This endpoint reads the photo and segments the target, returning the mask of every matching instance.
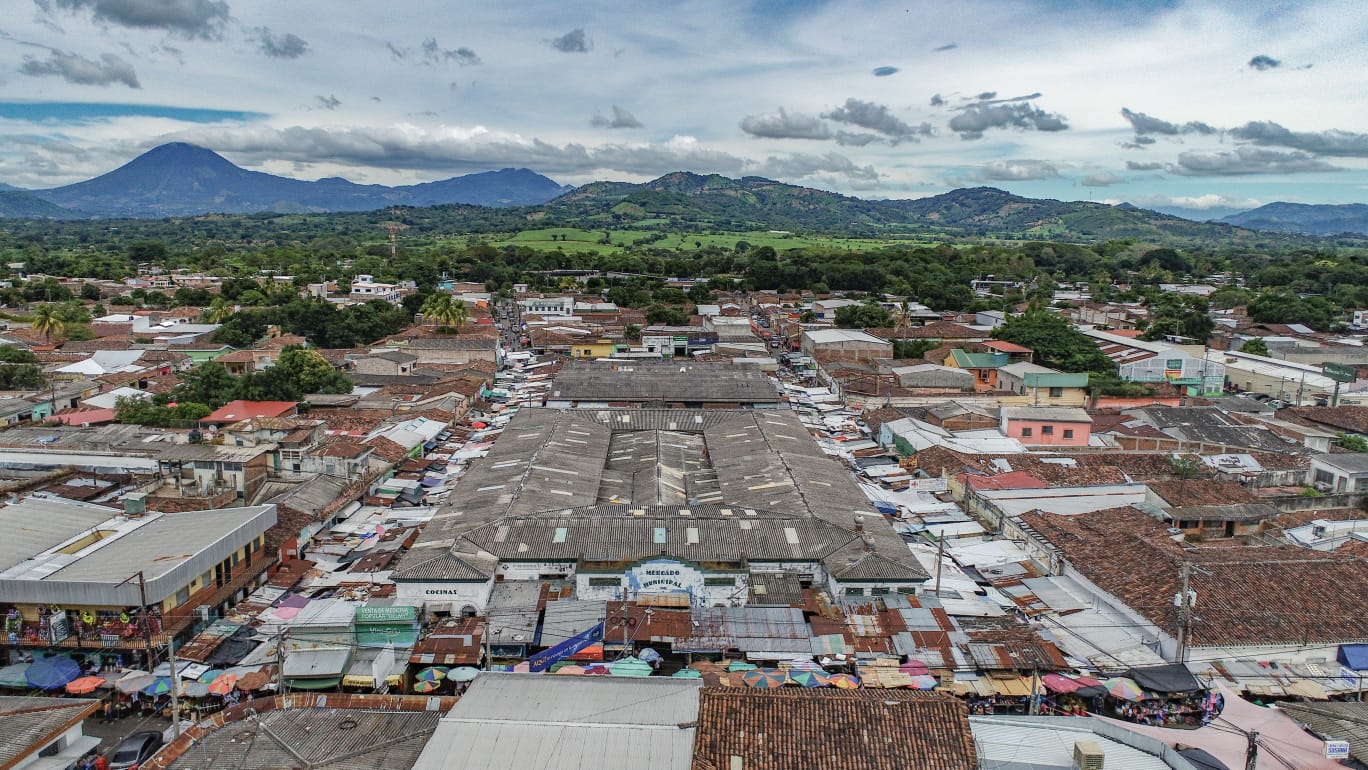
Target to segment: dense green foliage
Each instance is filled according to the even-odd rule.
[[[275,322],[328,348],[363,344],[393,330],[397,315],[377,309],[329,315],[294,296],[306,284],[370,274],[380,281],[412,280],[426,295],[444,279],[478,282],[497,292],[525,282],[535,289],[560,289],[567,270],[603,271],[585,286],[626,308],[706,302],[717,291],[738,288],[769,291],[812,290],[897,294],[939,310],[1000,309],[1047,296],[1059,284],[1085,284],[1097,300],[1154,300],[1160,283],[1206,280],[1217,275],[1246,284],[1221,288],[1210,299],[1217,309],[1249,304],[1257,319],[1330,328],[1346,308],[1368,307],[1368,252],[1362,239],[1316,239],[1264,234],[1179,220],[1117,207],[1025,199],[988,189],[966,190],[916,201],[868,202],[760,180],[672,175],[646,185],[592,184],[542,207],[495,209],[459,205],[320,215],[266,214],[157,220],[13,221],[0,234],[0,255],[31,273],[116,279],[134,274],[140,263],[237,277],[223,286],[225,299],[250,308],[223,333],[222,340],[241,345]],[[171,294],[138,289],[107,299],[111,307],[206,305],[202,290],[180,289]],[[0,290],[0,303],[68,300],[70,291],[50,280]],[[1153,333],[1200,337],[1197,307],[1188,306],[1161,320]],[[1025,284],[1000,299],[976,299],[969,282],[988,278]],[[662,285],[665,277],[694,276],[712,279],[686,292]],[[402,229],[393,257],[387,227],[391,221]],[[265,274],[290,277],[285,283],[258,280]],[[549,234],[522,241],[530,227]],[[771,229],[788,226],[803,242]]]
[[[1067,320],[1056,314],[1037,309],[1009,319],[994,332],[994,337],[1030,348],[1034,353],[1033,362],[1065,372],[1078,373],[1113,374],[1117,366],[1086,336],[1072,327]]]
[[[28,350],[18,349],[11,345],[1,345],[0,350],[0,390],[35,390],[43,387],[46,383],[42,368],[35,354]]]
[[[273,366],[241,377],[233,376],[221,363],[210,361],[182,374],[179,383],[170,393],[159,394],[149,399],[119,399],[115,414],[120,422],[167,427],[183,427],[202,418],[227,402],[237,399],[264,401],[298,401],[310,393],[349,393],[355,385],[351,378],[336,370],[316,351],[295,346],[286,346]]]
[[[838,308],[835,314],[836,326],[844,328],[880,328],[892,326],[892,315],[885,307],[871,302],[858,305],[850,305]]]

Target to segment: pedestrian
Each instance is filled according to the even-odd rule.
[[[109,761],[102,755],[97,755],[94,762],[93,770],[109,770]]]
[[[114,722],[115,709],[114,705],[113,696],[105,699],[103,706],[103,723],[108,724]]]

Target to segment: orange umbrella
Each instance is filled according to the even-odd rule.
[[[859,687],[859,680],[855,677],[848,674],[836,674],[830,678],[830,684],[840,689],[855,689]]]
[[[235,674],[225,673],[220,675],[211,682],[208,687],[208,692],[216,695],[225,696],[234,689],[238,682],[238,678]]]
[[[100,687],[108,685],[103,677],[97,676],[85,676],[69,682],[65,686],[66,693],[75,694],[88,694]]]
[[[238,689],[244,692],[249,692],[261,689],[270,683],[271,679],[268,673],[259,670],[255,672],[250,672],[244,675],[236,684]]]

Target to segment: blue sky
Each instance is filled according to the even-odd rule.
[[[18,11],[0,22],[0,181],[36,189],[102,174],[163,141],[192,141],[247,167],[299,178],[342,176],[360,182],[407,183],[508,166],[526,166],[568,184],[607,179],[641,181],[674,170],[759,175],[865,197],[919,197],[971,185],[993,185],[1024,195],[1218,211],[1280,200],[1341,203],[1368,200],[1368,118],[1360,96],[1368,91],[1368,5],[1360,2],[1300,2],[1040,0],[887,3],[873,0],[739,0],[653,4],[530,2],[519,4],[305,0],[13,0]]]

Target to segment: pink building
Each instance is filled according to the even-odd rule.
[[[1089,443],[1092,419],[1082,408],[1021,406],[1017,407],[1002,407],[1001,412],[1001,430],[1007,436],[1016,439],[1027,446],[1063,446],[1086,447]]]

